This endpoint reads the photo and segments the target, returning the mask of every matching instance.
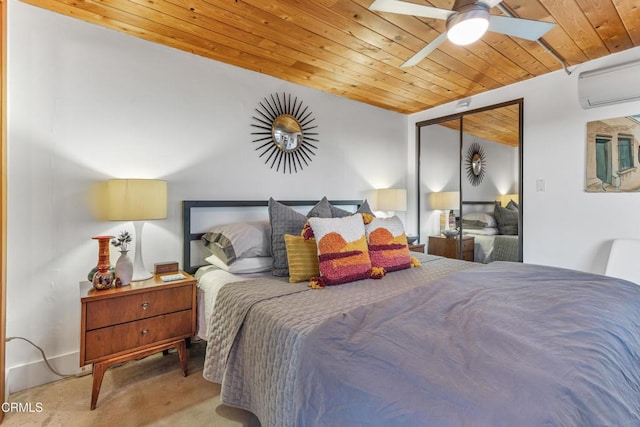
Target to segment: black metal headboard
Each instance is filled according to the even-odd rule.
[[[203,208],[249,207],[268,207],[268,200],[239,200],[234,201],[226,200],[184,200],[182,209],[183,217],[183,258],[182,269],[187,272],[192,274],[197,270],[198,266],[191,266],[191,242],[195,241],[199,241],[204,233],[200,232],[196,233],[192,233],[191,228],[192,209]],[[278,200],[278,202],[288,206],[313,206],[318,203],[318,199],[314,201],[306,200],[284,201]],[[330,204],[338,206],[352,206],[359,208],[363,202],[362,200],[329,200]]]
[[[463,205],[493,205],[496,203],[501,203],[498,201],[464,201],[463,199],[462,204]]]

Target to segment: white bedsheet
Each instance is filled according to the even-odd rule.
[[[489,263],[493,261],[493,257],[492,255],[494,246],[495,236],[471,235],[467,235],[470,237],[474,237],[474,261],[481,263]]]
[[[220,269],[212,265],[200,267],[195,274],[197,281],[197,336],[206,341],[209,321],[215,305],[216,298],[220,289],[225,285],[229,283],[244,281],[266,276],[273,277],[270,271],[263,273],[239,274],[230,273]]]
[[[221,270],[214,266],[206,266],[201,268],[196,272],[197,284],[197,315],[198,319],[197,324],[197,336],[203,340],[207,339],[208,319],[211,317],[218,292],[225,284],[245,280],[247,278]]]
[[[508,244],[513,239],[517,239],[517,236],[507,235],[493,235],[489,236],[466,234],[465,232],[464,237],[474,237],[474,261],[480,263],[490,263],[494,261],[517,261],[518,257],[516,243],[512,244]],[[498,245],[500,249],[496,250],[496,245]],[[496,243],[499,239],[500,243]]]

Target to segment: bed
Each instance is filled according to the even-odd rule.
[[[518,425],[637,425],[640,414],[640,287],[628,281],[556,268],[499,261],[485,265],[415,253],[423,265],[391,272],[381,279],[363,279],[319,290],[309,288],[306,282],[294,283],[265,276],[236,281],[220,287],[208,324],[206,357],[203,374],[206,379],[222,384],[221,402],[254,412],[264,426],[370,425],[374,426],[439,425],[509,426]]]
[[[519,205],[513,201],[502,207],[497,201],[463,201],[462,226],[462,232],[465,237],[474,237],[474,262],[489,263],[495,261],[511,261],[516,262],[521,261],[521,245],[519,237]]]

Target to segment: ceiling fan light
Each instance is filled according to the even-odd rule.
[[[457,13],[451,16],[447,21],[447,38],[453,43],[459,45],[467,45],[480,39],[487,30],[489,26],[489,19],[490,15],[488,7],[481,3],[476,3],[463,8]]]
[[[464,46],[472,43],[480,39],[485,32],[488,30],[489,21],[483,18],[472,18],[458,23],[450,28],[447,33],[447,36],[450,41],[455,44]]]

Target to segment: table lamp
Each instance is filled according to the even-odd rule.
[[[167,181],[148,179],[113,179],[106,182],[107,219],[114,221],[133,221],[135,232],[135,248],[134,267],[132,281],[139,281],[151,278],[152,274],[145,268],[142,255],[142,231],[146,220],[167,219]]]
[[[510,201],[512,201],[517,204],[519,200],[519,195],[517,194],[505,194],[503,195],[499,195],[496,199],[496,201],[498,201],[502,207],[506,207]]]
[[[393,216],[396,211],[407,211],[407,189],[395,189],[389,188],[387,189],[380,189],[376,190],[376,210],[381,211],[387,211],[389,216]]]
[[[433,210],[438,210],[443,211],[442,216],[445,211],[449,211],[448,217],[446,221],[444,221],[444,230],[456,229],[454,210],[459,208],[460,204],[460,192],[435,192],[431,194],[431,206]],[[442,227],[442,220],[441,222],[441,229]]]

